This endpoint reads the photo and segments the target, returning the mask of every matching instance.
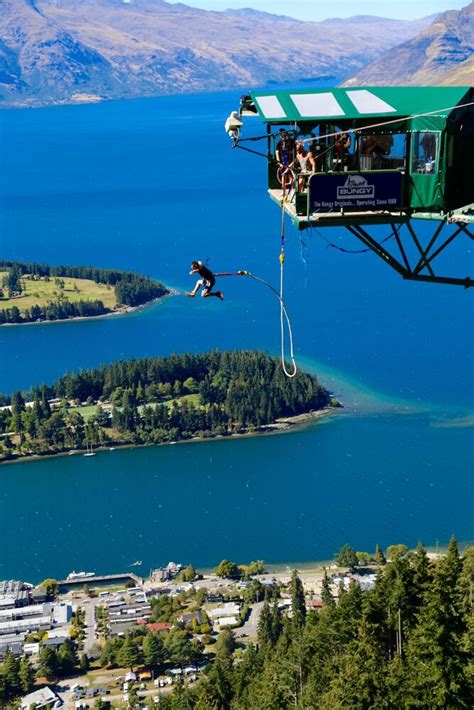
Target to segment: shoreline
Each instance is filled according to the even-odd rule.
[[[224,440],[230,440],[287,433],[294,431],[302,430],[306,427],[330,416],[344,408],[341,406],[329,406],[322,409],[287,417],[278,417],[273,424],[263,425],[259,430],[239,432],[227,435],[219,435],[212,437],[202,437],[194,436],[188,439],[146,444],[116,444],[110,442],[111,446],[103,446],[93,449],[93,454],[124,450],[166,446]],[[0,467],[13,464],[39,462],[39,461],[86,454],[88,450],[80,449],[72,449],[72,450],[49,454],[20,456],[12,459],[0,461]]]
[[[102,314],[91,316],[74,316],[69,318],[52,320],[47,319],[15,323],[1,323],[0,327],[36,326],[48,324],[61,324],[82,321],[89,321],[102,319],[121,316],[125,315],[145,309],[166,299],[171,296],[176,295],[177,291],[170,288],[168,293],[153,299],[137,306],[124,306],[107,312]]]

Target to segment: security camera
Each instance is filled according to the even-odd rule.
[[[225,126],[225,130],[229,136],[234,142],[238,141],[240,134],[240,130],[244,124],[240,119],[238,111],[232,111],[226,121]]]

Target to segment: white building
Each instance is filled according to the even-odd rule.
[[[227,626],[234,626],[238,624],[239,622],[239,618],[235,616],[230,616],[226,617],[221,617],[215,620],[214,622],[219,628],[223,628]]]
[[[227,617],[239,615],[240,611],[240,604],[233,602],[228,602],[219,607],[207,611],[207,614],[210,619],[215,620],[221,617]]]
[[[32,705],[38,710],[42,708],[59,708],[62,704],[62,700],[56,693],[46,686],[23,697],[21,703],[20,710],[29,710]]]

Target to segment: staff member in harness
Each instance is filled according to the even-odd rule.
[[[200,261],[193,261],[191,264],[191,268],[190,275],[197,273],[203,278],[197,281],[195,287],[192,292],[188,292],[185,294],[189,297],[194,297],[202,286],[204,287],[201,295],[203,298],[216,296],[223,301],[224,297],[221,291],[211,292],[216,280],[214,274]]]

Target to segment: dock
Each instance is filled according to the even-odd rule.
[[[134,582],[136,586],[141,586],[145,580],[132,572],[127,572],[125,573],[107,575],[98,575],[91,577],[85,577],[81,579],[71,579],[58,580],[59,589],[83,587],[85,585],[89,586],[122,583],[126,583],[130,581]]]

